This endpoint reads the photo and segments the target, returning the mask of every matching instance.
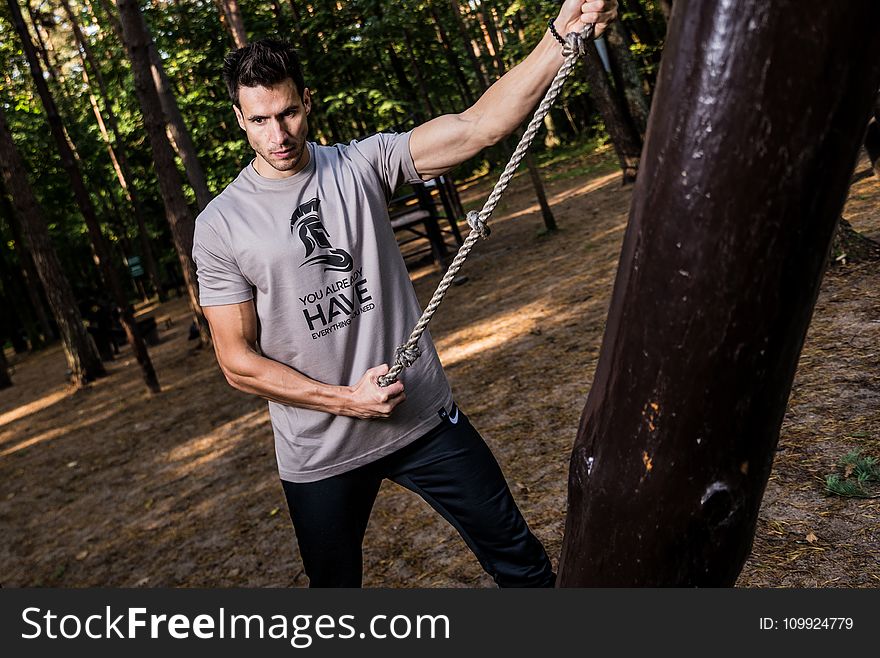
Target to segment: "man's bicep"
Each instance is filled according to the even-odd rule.
[[[415,167],[423,180],[429,180],[446,172],[477,154],[488,145],[485,141],[477,138],[478,132],[475,128],[478,118],[464,111],[464,113],[443,115],[418,126],[414,129],[410,138],[410,149]]]

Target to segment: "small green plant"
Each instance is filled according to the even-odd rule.
[[[848,497],[871,498],[880,496],[880,466],[877,458],[869,456],[861,456],[861,450],[856,449],[846,455],[838,462],[838,466],[842,469],[842,473],[833,473],[826,476],[826,489],[827,493]]]

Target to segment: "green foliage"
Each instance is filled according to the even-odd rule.
[[[826,476],[826,489],[827,493],[848,497],[872,498],[878,496],[878,484],[880,484],[880,466],[877,458],[869,456],[862,456],[861,450],[854,450],[843,457],[837,464],[843,473],[833,473]]]
[[[383,91],[375,89],[363,88],[355,88],[346,91],[324,97],[325,111],[328,115],[337,116],[342,120],[350,112],[352,107],[356,105],[373,117],[375,122],[373,128],[377,131],[391,130],[406,118],[406,105],[399,100],[386,97]]]

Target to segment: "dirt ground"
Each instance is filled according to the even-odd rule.
[[[187,309],[180,299],[140,309],[159,318],[161,343],[151,351],[164,391],[154,397],[146,393],[127,347],[109,367],[111,375],[78,392],[65,383],[65,362],[59,346],[34,356],[12,356],[15,386],[0,393],[0,583],[4,586],[286,587],[307,585],[276,472],[271,431],[264,402],[229,388],[210,354],[187,341]],[[594,372],[631,195],[606,152],[555,164],[546,169],[548,193],[562,231],[546,236],[526,177],[518,177],[494,216],[492,239],[479,244],[465,268],[468,283],[453,287],[431,328],[458,401],[496,453],[525,517],[556,563],[561,546],[565,515],[568,461],[580,414]],[[880,263],[836,264],[826,275],[801,360],[759,520],[753,550],[737,584],[746,587],[876,587],[880,582],[880,500],[835,497],[824,493],[824,479],[853,448],[880,458]],[[455,532],[414,495],[386,482],[376,504],[364,544],[366,587],[493,587]],[[863,234],[880,240],[880,184],[868,175],[853,185],[844,215]],[[440,277],[437,269],[423,266],[412,274],[420,299],[426,302]],[[466,208],[479,207],[494,179],[485,178],[462,191]],[[535,369],[552,363],[557,372],[552,385],[541,384]]]

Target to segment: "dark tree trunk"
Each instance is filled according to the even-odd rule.
[[[798,360],[818,292],[821,277],[880,76],[877,54],[880,3],[847,3],[846,11],[821,0],[742,0],[733,4],[677,0],[650,122],[648,143],[635,192],[599,359],[571,458],[568,513],[558,582],[562,586],[733,586],[750,551],[758,514]]]
[[[36,349],[51,342],[57,337],[49,321],[42,293],[43,287],[32,256],[23,239],[20,223],[15,217],[13,208],[7,196],[5,185],[0,181],[0,215],[5,217],[15,243],[17,255],[21,269],[21,274],[28,297],[39,327],[40,335],[36,340],[32,337],[32,347]]]
[[[610,56],[612,72],[615,83],[625,102],[628,113],[641,138],[646,133],[649,110],[649,102],[645,94],[643,82],[631,53],[629,35],[616,23],[612,23],[604,34]]]
[[[437,113],[432,103],[428,87],[419,65],[419,60],[415,54],[409,33],[405,30],[404,35],[404,41],[420,91],[420,97],[422,100],[423,107],[428,117],[434,117]]]
[[[590,96],[599,111],[618,157],[623,174],[623,183],[629,183],[635,180],[639,165],[642,143],[638,130],[633,123],[628,111],[611,88],[595,44],[591,43],[587,49],[586,61],[583,67],[584,73],[589,85]]]
[[[390,98],[396,97],[398,91],[393,82],[391,73],[389,71],[383,56],[384,49],[378,45],[373,45],[373,53],[377,66],[378,71],[382,78],[386,95]]]
[[[26,285],[23,280],[19,269],[15,268],[12,259],[7,256],[11,253],[3,244],[0,248],[0,295],[0,303],[3,309],[0,313],[0,343],[5,339],[5,325],[14,316],[19,317],[19,322],[15,323],[23,328],[27,336],[28,350],[35,351],[41,349],[45,344],[43,337],[33,318],[33,312],[25,291]],[[21,335],[15,331],[8,334],[18,340]]]
[[[0,291],[0,310],[0,345],[4,341],[6,335],[14,336],[18,340],[19,334],[14,331],[9,331],[10,327],[5,326],[15,314],[20,317],[20,322],[11,324],[20,324],[26,332],[31,351],[39,349],[43,346],[43,340],[38,329],[33,321],[31,306],[26,299],[25,284],[18,268],[15,268],[11,258],[11,252],[6,245],[0,245]],[[0,201],[3,205],[8,203],[4,196]]]
[[[27,178],[25,164],[15,146],[0,103],[0,169],[6,189],[15,190],[13,201],[16,210],[15,217],[19,222],[32,256],[61,336],[72,381],[78,388],[106,373],[95,345],[83,324],[72,289],[62,270],[59,259],[50,241],[48,229]]]
[[[652,72],[659,66],[666,27],[662,17],[658,21],[655,17],[659,10],[654,2],[655,12],[649,13],[646,9],[643,0],[619,0],[619,10],[622,18],[617,26],[626,33],[630,41],[636,41],[642,45],[647,47],[640,57],[642,62],[652,70],[644,75],[648,87],[646,91],[649,95],[653,95],[653,88],[656,82],[656,73]]]
[[[545,188],[537,163],[532,152],[528,151],[524,159],[524,162],[528,171],[533,188],[540,207],[542,216],[545,226],[548,231],[555,231],[558,227],[550,205],[547,199]],[[510,151],[513,152],[513,147]]]
[[[668,24],[671,18],[673,4],[673,0],[659,0],[658,4],[663,15],[664,19]]]
[[[481,29],[488,41],[487,47],[490,46],[494,54],[493,60],[497,70],[497,76],[501,77],[507,68],[504,64],[501,52],[501,45],[491,12],[481,10],[477,12],[477,19]]]
[[[99,220],[71,145],[66,135],[62,121],[41,69],[36,52],[32,43],[16,0],[8,0],[12,21],[20,37],[33,79],[47,116],[51,132],[59,152],[61,161],[70,181],[77,204],[85,221],[96,258],[104,282],[121,313],[121,320],[128,340],[139,364],[148,390],[155,393],[161,390],[145,343],[139,331],[129,304],[111,260],[107,244],[101,232]]]
[[[161,282],[149,238],[146,221],[128,161],[125,145],[122,140],[105,81],[99,65],[88,42],[80,29],[78,17],[73,13],[68,0],[61,0],[61,4],[72,26],[83,67],[84,81],[88,84],[86,69],[91,68],[107,114],[107,122],[116,144],[115,149],[107,138],[107,147],[114,162],[121,187],[133,211],[137,223],[141,254],[148,277],[161,302],[163,295]],[[96,116],[100,124],[102,116],[99,110],[95,105]],[[106,134],[102,126],[102,134]]]
[[[212,196],[207,185],[206,178],[195,147],[178,105],[174,92],[155,44],[149,34],[148,28],[143,16],[139,13],[142,28],[148,36],[148,51],[153,82],[159,98],[161,108],[176,150],[182,161],[187,178],[195,194],[197,204],[200,210],[204,209],[211,200]]]
[[[873,118],[869,123],[864,141],[864,145],[872,166],[873,171],[875,176],[880,177],[880,123]]]
[[[464,73],[463,67],[445,29],[443,22],[440,17],[437,9],[432,2],[428,2],[428,8],[437,31],[441,45],[451,70],[455,76],[464,99],[468,105],[472,105],[475,99],[469,83]]]
[[[641,43],[654,45],[660,43],[663,36],[661,32],[659,35],[643,5],[643,0],[619,0],[619,11],[622,16],[626,15],[626,22]]]
[[[413,117],[416,123],[423,123],[426,119],[425,115],[419,107],[418,95],[408,77],[405,69],[392,44],[389,43],[387,49],[392,68],[399,84],[411,106]]]
[[[138,10],[137,15],[140,26],[139,30],[146,34],[149,62],[148,66],[160,103],[163,119],[163,131],[165,123],[173,141],[173,148],[181,158],[187,178],[195,194],[198,207],[202,210],[211,201],[212,197],[208,188],[205,175],[195,147],[181,113],[171,84],[165,72],[162,61],[143,16]],[[119,22],[111,19],[111,23],[121,42],[126,42]],[[114,17],[111,0],[102,0],[106,10],[110,16]]]
[[[64,96],[65,100],[69,100],[64,87],[59,81],[57,72],[60,67],[52,63],[49,58],[49,50],[52,50],[57,60],[57,51],[51,46],[51,42],[48,38],[48,32],[45,21],[29,1],[25,5],[33,27],[33,35],[36,39],[35,47],[38,55],[42,61],[43,65],[51,80]],[[48,47],[43,37],[44,33],[50,43],[50,47]]]
[[[847,220],[841,217],[834,235],[829,256],[829,264],[832,266],[840,264],[856,263],[876,260],[880,259],[880,243],[870,239],[856,231]]]
[[[471,37],[468,32],[467,27],[461,14],[458,0],[448,0],[451,13],[462,40],[463,45],[466,53],[479,82],[481,89],[486,89],[489,85],[488,77],[476,53],[474,53],[471,42]]]
[[[5,336],[0,336],[0,389],[11,387],[13,383],[10,376],[8,363],[5,354],[5,350],[4,346],[5,340]]]
[[[871,162],[872,168],[875,176],[880,177],[880,93],[875,99],[873,114],[869,122],[864,140],[864,146]]]
[[[160,100],[150,72],[150,50],[152,41],[145,29],[145,25],[135,0],[117,0],[124,36],[124,42],[131,60],[136,92],[143,112],[145,128],[150,142],[153,158],[171,232],[182,270],[191,308],[195,317],[202,345],[210,345],[210,337],[207,324],[198,301],[198,290],[195,266],[191,257],[195,224],[182,191],[182,182],[174,160],[174,154],[165,135],[165,127]]]
[[[533,154],[529,151],[525,157],[526,164],[533,187],[540,206],[543,220],[546,228],[548,232],[556,231],[558,228],[551,208],[547,199],[545,188],[541,177]]]
[[[279,0],[272,0],[273,13],[276,21],[277,27],[280,31],[285,32],[288,28],[286,16],[284,14]]]
[[[225,24],[233,41],[235,48],[240,48],[248,45],[248,40],[243,20],[237,0],[216,0],[225,18]]]

